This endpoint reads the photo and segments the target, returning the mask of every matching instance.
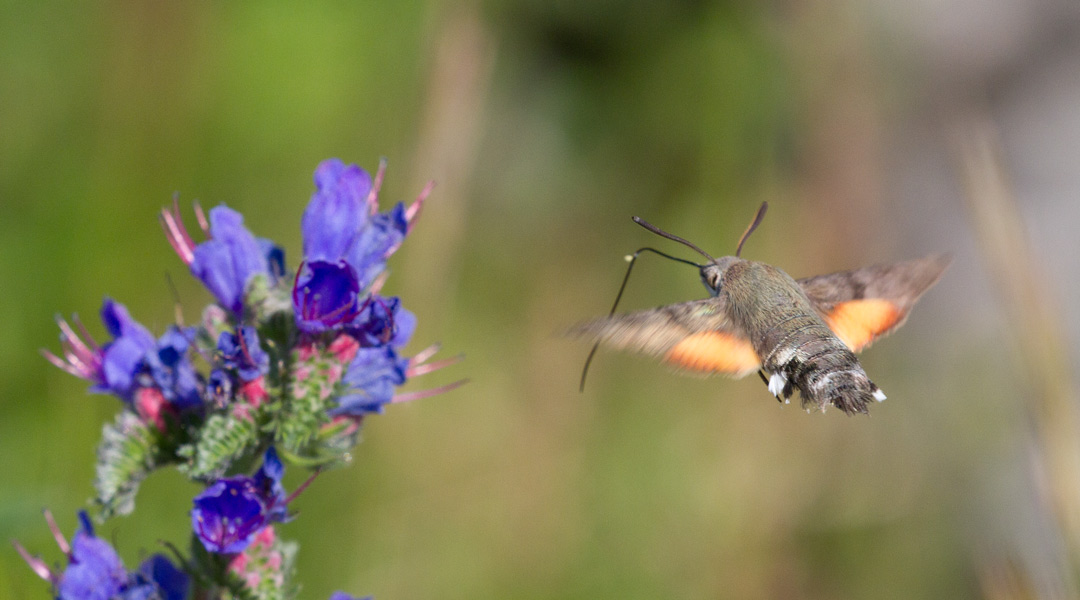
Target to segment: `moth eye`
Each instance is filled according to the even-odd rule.
[[[701,278],[703,283],[708,289],[713,296],[715,296],[719,293],[722,281],[721,277],[715,273],[703,273]]]

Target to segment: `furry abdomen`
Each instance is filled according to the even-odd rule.
[[[763,362],[763,367],[770,375],[770,388],[778,397],[786,400],[796,388],[801,393],[803,406],[823,409],[831,404],[849,414],[867,412],[867,406],[871,401],[884,399],[884,394],[871,382],[855,356],[841,341],[830,333],[821,336],[813,327],[800,333],[786,343],[778,345]]]
[[[779,269],[760,263],[746,261],[730,271],[725,287],[734,310],[732,315],[748,333],[763,370],[769,377],[769,390],[779,398],[787,400],[796,388],[801,394],[804,407],[814,406],[823,409],[830,403],[847,413],[866,412],[870,401],[884,399],[884,395],[868,378],[853,352],[834,334],[816,312],[796,282]]]

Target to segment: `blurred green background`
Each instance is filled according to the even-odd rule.
[[[155,214],[178,191],[181,205],[229,203],[256,234],[278,240],[294,268],[300,252],[299,222],[317,162],[333,155],[373,170],[382,156],[390,161],[383,201],[411,200],[430,178],[438,184],[414,233],[392,261],[388,287],[421,319],[412,351],[437,341],[466,362],[410,384],[416,390],[469,376],[471,384],[445,396],[394,407],[368,423],[351,467],[323,474],[293,506],[301,516],[278,531],[300,541],[299,576],[305,598],[324,598],[336,588],[383,598],[904,598],[1064,596],[1074,592],[1070,538],[1048,497],[1061,476],[1046,465],[1039,364],[1024,348],[1054,347],[1065,369],[1051,372],[1070,406],[1072,358],[1065,349],[1076,337],[1075,251],[1077,106],[1077,9],[1062,2],[997,3],[971,12],[970,2],[719,2],[491,0],[483,3],[408,0],[389,3],[4,3],[0,24],[0,435],[0,536],[60,562],[40,510],[49,507],[69,536],[91,491],[94,448],[118,404],[44,362],[38,348],[58,349],[54,315],[78,313],[100,337],[96,311],[107,294],[158,333],[173,320],[172,281],[189,321],[209,298],[167,246]],[[588,346],[559,336],[572,323],[607,312],[626,266],[621,257],[646,244],[687,254],[630,223],[635,213],[717,255],[727,254],[762,200],[772,208],[743,255],[778,265],[797,277],[950,250],[955,263],[901,331],[864,353],[864,367],[890,397],[867,418],[812,414],[773,401],[759,380],[683,379],[640,357],[600,353],[583,394],[576,387]],[[1064,346],[1042,337],[1024,346],[1020,310],[986,273],[996,242],[969,218],[962,177],[965,128],[973,121],[992,125],[1021,219],[1004,219],[1033,240],[1030,258],[1054,286],[1027,288]],[[165,540],[185,544],[192,488],[174,472],[160,472],[140,490],[135,513],[100,529],[131,566]],[[696,272],[646,256],[623,299],[626,311],[705,296]],[[47,588],[10,548],[0,552],[0,598],[42,598]],[[286,479],[290,490],[305,477],[296,469]]]

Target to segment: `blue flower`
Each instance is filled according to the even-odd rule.
[[[42,352],[50,362],[67,372],[92,382],[91,392],[112,393],[130,405],[134,403],[141,389],[148,388],[160,390],[162,398],[178,409],[200,405],[202,381],[187,355],[189,340],[194,334],[192,329],[183,330],[173,327],[156,341],[147,329],[132,318],[123,305],[106,298],[101,311],[102,320],[113,340],[100,347],[82,330],[85,340],[65,321],[59,320],[64,360],[48,352]]]
[[[130,403],[139,384],[138,377],[143,368],[143,362],[147,353],[155,348],[155,341],[149,331],[131,317],[123,305],[106,298],[101,309],[101,316],[107,330],[113,339],[100,347],[86,332],[77,319],[72,319],[78,327],[78,331],[62,319],[57,319],[61,332],[62,358],[43,350],[43,355],[54,365],[71,374],[91,382],[90,392],[113,394]]]
[[[243,216],[239,213],[222,205],[209,210],[210,239],[194,247],[190,267],[193,274],[204,283],[221,305],[239,316],[243,310],[243,294],[250,277],[258,273],[271,274],[268,254],[274,247],[265,248],[266,242],[260,243],[243,224]]]
[[[367,348],[360,348],[346,370],[343,380],[350,390],[338,399],[338,406],[330,411],[331,416],[343,415],[358,416],[373,413],[382,413],[384,405],[390,403],[394,396],[395,387],[403,384],[406,379],[406,372],[409,366],[409,359],[398,356],[392,346],[378,346]]]
[[[377,214],[377,184],[373,185],[371,176],[357,165],[346,165],[336,158],[321,162],[314,175],[316,189],[305,211],[302,221],[304,260],[294,285],[293,300],[297,325],[304,333],[315,333],[340,328],[352,322],[361,310],[359,296],[385,268],[385,261],[401,243],[420,207],[420,200],[409,210],[399,203],[386,213]]]
[[[304,263],[299,270],[292,294],[296,321],[299,328],[306,333],[315,333],[338,328],[356,318],[359,309],[358,302],[361,287],[353,269],[344,261],[327,262],[323,261],[310,261]]]
[[[373,596],[359,597],[353,596],[344,592],[336,591],[330,596],[329,600],[373,600]]]
[[[68,557],[68,565],[62,573],[55,573],[39,558],[31,556],[16,542],[16,549],[39,576],[53,583],[59,600],[111,600],[117,598],[124,600],[184,600],[187,596],[190,581],[188,576],[162,555],[154,555],[142,564],[139,570],[129,574],[115,550],[105,541],[96,537],[86,512],[79,512],[80,528],[73,537],[70,548],[56,527],[51,515],[46,510],[46,516],[53,534]]]
[[[132,586],[123,597],[126,600],[183,600],[187,598],[190,581],[188,575],[174,566],[170,560],[161,554],[155,554],[141,564],[139,570],[132,573]]]
[[[414,332],[417,322],[415,315],[402,307],[399,297],[383,297],[376,294],[370,297],[355,319],[344,330],[354,337],[363,347],[371,347],[388,344],[398,350],[406,345]]]
[[[348,256],[349,263],[358,271],[362,281],[371,282],[377,274],[385,269],[386,259],[400,246],[408,231],[409,226],[404,205],[399,202],[387,212],[373,215],[361,231]]]
[[[284,522],[288,520],[286,509],[286,494],[281,481],[284,475],[284,466],[273,447],[271,447],[265,452],[263,465],[255,474],[253,478],[255,486],[266,503],[268,519],[273,522]]]
[[[146,328],[130,317],[126,307],[106,297],[101,312],[102,319],[108,332],[115,339],[103,347],[102,352],[100,378],[91,390],[97,392],[110,392],[129,402],[137,385],[137,375],[141,370],[143,361],[147,353],[155,348],[154,338]]]
[[[79,512],[81,527],[74,535],[69,556],[69,564],[62,575],[57,586],[60,599],[95,599],[107,600],[119,594],[128,584],[128,575],[121,560],[113,548],[105,541],[95,536],[90,522],[85,512]]]
[[[216,406],[225,406],[232,398],[233,383],[230,375],[225,371],[221,369],[215,369],[210,372],[207,384],[207,394],[211,401]]]
[[[319,164],[315,172],[314,179],[317,190],[313,195],[302,217],[303,249],[305,261],[335,261],[345,258],[351,251],[367,219],[367,198],[372,188],[372,177],[358,165],[346,165],[338,159],[329,159]]]
[[[156,387],[160,389],[165,399],[171,404],[181,409],[199,405],[202,401],[200,390],[201,380],[187,354],[189,339],[194,336],[194,330],[171,327],[157,342],[153,351],[146,353],[145,366],[148,370]]]
[[[220,479],[193,499],[194,507],[191,513],[193,530],[209,552],[234,554],[240,552],[247,547],[259,532],[272,522],[286,520],[286,499],[281,480],[284,468],[272,446],[265,454],[263,465],[254,477],[238,476]]]
[[[222,364],[225,368],[235,370],[241,379],[245,382],[250,382],[267,373],[269,369],[269,356],[261,347],[255,328],[248,326],[239,326],[240,336],[228,331],[222,332],[218,339],[217,347]]]
[[[285,253],[283,248],[267,238],[256,238],[267,261],[271,284],[274,284],[285,275]]]

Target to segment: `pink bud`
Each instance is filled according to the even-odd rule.
[[[259,377],[249,382],[244,383],[239,390],[239,395],[253,407],[259,407],[269,398],[268,393],[265,387],[265,380],[263,376]]]
[[[340,363],[347,364],[351,362],[355,356],[359,348],[359,342],[351,336],[346,334],[341,334],[332,342],[328,348],[331,353],[333,353]]]
[[[151,423],[160,431],[164,432],[166,428],[165,414],[176,415],[176,410],[164,397],[160,389],[151,387],[143,387],[136,392],[135,407],[137,412],[144,422]]]

